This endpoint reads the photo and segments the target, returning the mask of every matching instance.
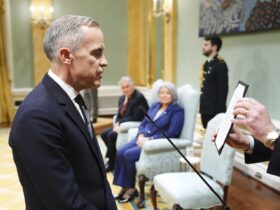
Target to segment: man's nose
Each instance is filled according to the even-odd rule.
[[[101,63],[100,64],[104,67],[108,66],[108,62],[105,56],[106,55],[104,55],[101,60]]]

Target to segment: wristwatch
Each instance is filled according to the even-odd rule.
[[[264,145],[267,147],[271,147],[278,139],[280,135],[280,130],[277,128],[273,129],[272,131],[268,132],[267,137],[266,135],[266,140],[264,141]]]

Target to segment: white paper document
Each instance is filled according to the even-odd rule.
[[[236,88],[230,101],[230,103],[219,128],[215,142],[217,149],[219,154],[221,154],[223,147],[232,127],[232,121],[235,117],[233,114],[233,110],[235,105],[238,100],[244,97],[246,92],[248,88],[248,85],[240,81],[239,81]]]

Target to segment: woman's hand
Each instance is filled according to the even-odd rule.
[[[148,137],[144,137],[144,135],[142,134],[140,134],[137,139],[137,140],[136,144],[140,147],[142,148],[145,142],[149,140],[149,138]]]

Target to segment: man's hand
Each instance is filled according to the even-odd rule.
[[[241,98],[235,105],[233,114],[236,115],[242,115],[246,118],[240,119],[237,118],[233,120],[233,123],[240,126],[244,126],[247,128],[254,138],[262,142],[263,143],[266,139],[267,134],[275,128],[270,118],[267,110],[264,105],[260,104],[259,102],[254,99],[250,98]]]
[[[250,148],[250,141],[248,136],[244,134],[235,126],[232,127],[231,132],[228,137],[226,141],[226,143],[230,146],[234,148],[243,150],[244,151],[248,151]],[[217,137],[218,129],[214,132],[213,136],[213,140],[211,141],[215,141],[216,137]]]
[[[119,133],[119,131],[120,127],[118,123],[116,123],[113,128],[113,131],[117,133]]]
[[[240,149],[244,151],[248,151],[250,148],[250,142],[249,137],[241,132],[237,127],[233,126],[233,127],[230,134],[229,135],[228,140],[227,138],[226,142],[228,145],[237,149]]]

